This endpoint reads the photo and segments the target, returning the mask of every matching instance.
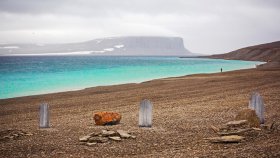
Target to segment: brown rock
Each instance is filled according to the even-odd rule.
[[[96,114],[95,112],[93,117],[96,125],[114,125],[119,123],[121,119],[121,115],[119,113],[113,112],[97,112]]]
[[[260,123],[259,119],[256,114],[255,111],[255,110],[250,109],[246,108],[248,109],[244,109],[239,112],[235,118],[235,120],[246,120],[248,121],[248,125],[251,127],[260,127]]]

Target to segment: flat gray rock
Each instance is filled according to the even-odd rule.
[[[242,126],[248,123],[248,121],[246,120],[239,120],[235,121],[231,121],[226,124],[227,126],[232,127],[237,127]]]
[[[89,138],[88,142],[91,143],[95,143],[93,142],[98,143],[103,143],[108,142],[108,138],[106,137],[92,137],[90,138]]]
[[[238,143],[242,141],[245,137],[240,136],[236,135],[232,135],[228,136],[223,136],[219,137],[207,138],[207,140],[208,140],[212,143]]]
[[[130,138],[131,136],[127,131],[121,130],[117,130],[117,132],[120,136],[122,138]]]
[[[102,130],[101,135],[104,137],[115,136],[118,134],[114,131]]]
[[[100,133],[94,132],[91,133],[87,135],[91,137],[97,136],[101,133],[99,132]]]
[[[87,142],[89,139],[90,138],[92,137],[90,136],[83,136],[79,138],[79,141],[82,142]]]

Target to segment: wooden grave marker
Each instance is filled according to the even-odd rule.
[[[39,116],[40,114],[39,118],[40,116],[39,127],[42,128],[48,128],[50,127],[49,123],[50,125],[49,118],[49,105],[46,103],[44,103],[40,105],[40,111]]]
[[[258,92],[253,92],[250,98],[249,103],[249,108],[255,110],[256,113],[259,119],[261,124],[265,123],[264,122],[264,104],[263,100],[261,96]]]
[[[153,106],[151,102],[149,100],[145,99],[140,102],[139,118],[139,127],[152,127],[152,106]]]

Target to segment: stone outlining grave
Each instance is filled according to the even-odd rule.
[[[213,131],[219,135],[219,137],[206,138],[206,140],[208,140],[213,143],[238,143],[244,140],[246,138],[242,136],[239,135],[244,135],[249,132],[256,131],[261,131],[260,126],[264,129],[272,129],[273,125],[273,124],[268,128],[264,128],[264,117],[264,105],[263,100],[259,93],[257,92],[253,92],[249,100],[249,108],[241,110],[237,115],[235,118],[235,121],[231,121],[224,125],[220,128],[213,126],[210,127]],[[262,124],[263,126],[260,125]]]
[[[262,129],[258,128],[250,127],[249,122],[246,120],[237,120],[235,121],[231,121],[223,125],[219,128],[214,126],[209,127],[219,136],[217,137],[205,138],[205,140],[209,140],[209,142],[214,143],[238,143],[246,139],[245,135],[249,132],[259,131]]]
[[[252,138],[257,135],[259,135],[255,133],[262,132],[265,130],[269,130],[271,131],[276,127],[273,127],[275,123],[274,122],[270,125],[264,125],[263,123],[261,126],[259,120],[254,110],[250,109],[244,109],[240,111],[236,117],[236,119],[241,118],[243,118],[243,120],[236,120],[228,122],[220,127],[210,126],[211,129],[218,135],[217,137],[205,138],[205,140],[207,140],[212,143],[239,143],[246,140],[246,136]]]
[[[152,127],[152,106],[153,106],[151,102],[149,100],[145,99],[140,102],[139,118],[139,127]]]
[[[122,130],[113,131],[109,130],[103,130],[100,132],[94,132],[89,134],[85,136],[81,136],[79,139],[80,143],[84,145],[91,146],[95,145],[99,143],[106,143],[112,141],[122,141],[124,139],[134,139],[137,137],[132,135],[129,132]]]

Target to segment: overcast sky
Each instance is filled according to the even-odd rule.
[[[195,53],[209,54],[224,53],[246,46],[280,40],[280,0],[0,0],[0,43],[52,43],[79,42],[98,38],[116,36],[179,36],[183,38],[186,48]]]

